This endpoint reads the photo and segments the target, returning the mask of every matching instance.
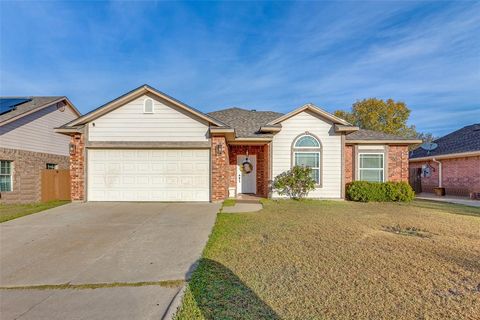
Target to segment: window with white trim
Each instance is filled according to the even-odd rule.
[[[293,162],[295,166],[304,166],[313,169],[311,174],[317,185],[320,184],[320,166],[321,146],[319,141],[314,137],[310,135],[306,134],[297,138],[293,145]]]
[[[12,191],[13,187],[13,163],[12,161],[4,160],[0,160],[0,192],[5,192]]]
[[[376,182],[384,182],[384,153],[359,153],[359,161],[358,165],[359,175],[358,179],[363,181]]]
[[[46,169],[50,170],[54,170],[58,169],[58,165],[53,163],[46,163]]]
[[[144,113],[154,113],[154,104],[153,99],[149,98],[146,98],[144,101]]]

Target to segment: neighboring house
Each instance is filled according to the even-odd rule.
[[[71,136],[72,149],[71,160],[72,199],[90,201],[217,201],[242,193],[255,194],[262,197],[279,196],[270,190],[270,182],[274,177],[296,165],[306,165],[312,167],[317,186],[309,197],[341,199],[345,194],[345,183],[359,179],[373,181],[408,181],[408,145],[421,141],[405,139],[372,131],[360,130],[341,119],[311,104],[303,106],[287,114],[233,108],[205,114],[149,86],[144,85],[60,127],[56,131]]]
[[[41,201],[41,188],[40,173],[42,169],[69,169],[69,138],[54,132],[54,128],[59,126],[78,117],[80,113],[66,97],[0,97],[0,203],[24,203]]]
[[[412,172],[411,178],[420,181],[421,191],[426,192],[433,192],[433,188],[437,187],[441,187],[445,188],[445,192],[450,195],[469,196],[471,192],[480,193],[480,123],[470,125],[449,134],[434,141],[429,150],[421,147],[414,150],[410,153],[410,165]]]

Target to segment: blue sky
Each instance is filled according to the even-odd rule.
[[[142,84],[147,83],[205,112],[232,106],[286,112],[309,101],[328,110],[347,109],[357,100],[370,97],[387,98],[404,101],[412,110],[411,121],[419,130],[442,135],[466,125],[480,121],[480,2],[222,2],[50,2],[1,2],[0,7],[0,95],[67,95],[82,112],[86,112]]]

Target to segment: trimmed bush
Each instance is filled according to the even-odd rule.
[[[295,199],[301,199],[307,196],[309,192],[315,189],[315,180],[311,177],[312,170],[308,167],[298,166],[294,166],[292,169],[282,173],[275,178],[273,182],[273,188],[281,195],[286,195],[290,198]]]
[[[414,199],[415,194],[410,185],[406,182],[388,182],[382,183],[362,181],[355,181],[347,184],[346,193],[348,199],[353,201],[368,202],[372,201],[381,202],[408,202]]]

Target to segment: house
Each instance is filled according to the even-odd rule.
[[[143,85],[60,127],[55,131],[71,136],[71,161],[72,199],[87,201],[217,201],[240,194],[253,194],[264,197],[275,197],[279,195],[270,191],[270,182],[274,177],[296,165],[306,165],[312,167],[317,186],[308,196],[315,198],[327,198],[342,199],[345,194],[345,183],[359,179],[373,181],[408,181],[408,145],[419,142],[381,133],[358,129],[345,121],[311,104],[307,104],[287,114],[232,108],[205,114],[147,85]]]
[[[410,165],[412,172],[412,179],[419,182],[420,190],[416,191],[432,192],[435,187],[445,188],[445,194],[461,196],[470,196],[471,193],[480,193],[480,123],[476,123],[462,128],[434,141],[426,147],[425,145],[414,150],[410,154]]]
[[[69,169],[69,137],[54,132],[54,128],[59,126],[78,117],[80,113],[66,97],[0,97],[0,203],[24,203],[41,201],[41,191],[40,170],[45,169]]]

